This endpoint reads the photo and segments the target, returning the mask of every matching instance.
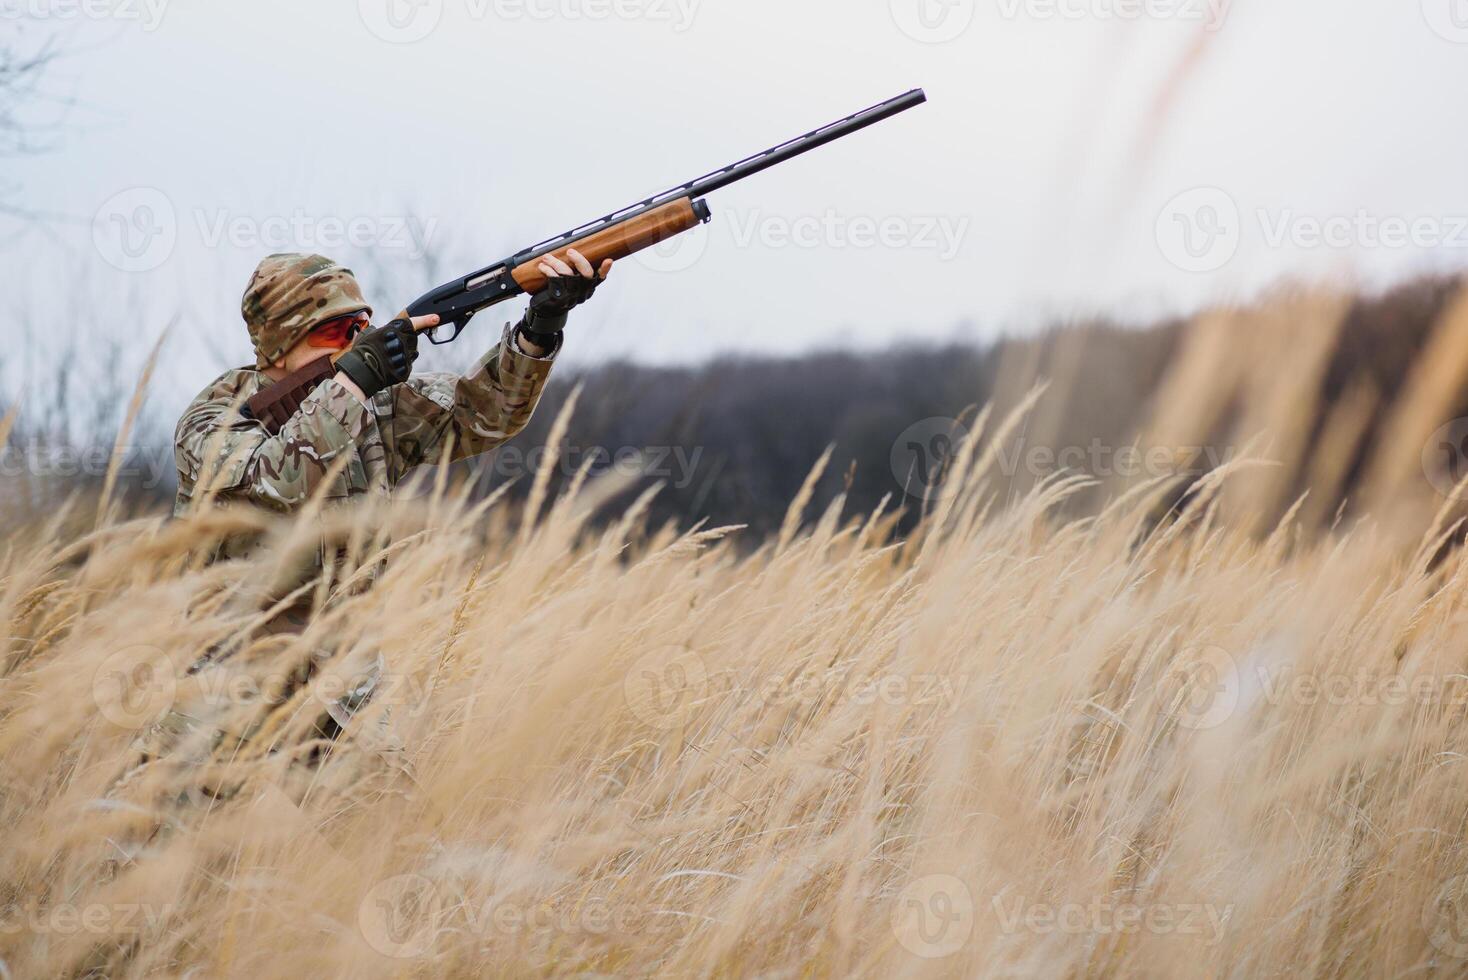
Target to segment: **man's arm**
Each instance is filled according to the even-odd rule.
[[[271,436],[260,422],[241,417],[229,398],[206,400],[192,407],[180,421],[176,436],[176,458],[181,486],[190,498],[202,498],[212,489],[220,500],[247,501],[286,512],[305,502],[321,485],[327,472],[343,453],[352,453],[372,422],[363,400],[337,379],[330,379],[309,395],[277,435]]]
[[[523,430],[540,399],[558,349],[533,348],[541,353],[530,354],[531,346],[517,336],[517,327],[508,325],[499,344],[490,350],[469,374],[462,377],[450,374],[421,375],[392,388],[393,410],[387,442],[396,455],[400,474],[420,464],[439,462],[444,440],[453,437],[452,461],[474,457],[495,448]]]
[[[468,376],[430,375],[393,387],[393,427],[387,442],[395,454],[399,475],[416,465],[439,462],[445,439],[453,437],[452,461],[478,456],[500,445],[525,428],[541,396],[552,363],[561,346],[562,331],[570,311],[586,301],[609,274],[614,264],[609,260],[596,269],[574,248],[566,261],[546,255],[539,268],[548,285],[536,295],[520,324],[507,326],[501,340]]]

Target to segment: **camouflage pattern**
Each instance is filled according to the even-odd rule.
[[[279,359],[299,342],[317,324],[342,315],[370,309],[352,272],[323,256],[311,254],[283,253],[269,256],[261,262],[253,275],[242,300],[241,310],[257,355],[256,367],[262,370]]]
[[[480,455],[508,440],[526,426],[539,399],[557,351],[535,358],[516,347],[512,325],[506,325],[502,339],[467,376],[428,373],[382,391],[366,406],[335,380],[328,380],[307,398],[295,416],[272,438],[260,422],[241,417],[237,407],[271,382],[264,373],[246,367],[229,371],[204,390],[184,413],[177,427],[175,444],[179,484],[175,513],[182,515],[210,491],[219,502],[245,502],[288,513],[318,493],[330,500],[373,494],[385,496],[416,466],[438,462],[446,439],[453,437],[452,461]],[[328,486],[325,482],[334,465],[343,466]]]

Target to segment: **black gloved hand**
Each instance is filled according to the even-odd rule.
[[[534,295],[520,324],[520,329],[531,342],[541,347],[554,347],[559,333],[564,329],[570,311],[590,299],[604,279],[598,271],[595,276],[565,275],[548,277],[546,287]]]
[[[408,319],[399,318],[382,327],[368,329],[358,336],[350,349],[335,362],[337,370],[348,376],[369,398],[388,387],[408,380],[418,355],[418,338]]]

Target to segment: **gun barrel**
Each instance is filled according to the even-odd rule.
[[[927,97],[922,89],[915,89],[909,92],[757,154],[694,181],[682,188],[689,196],[698,197],[711,193],[819,147],[854,133],[924,103]]]

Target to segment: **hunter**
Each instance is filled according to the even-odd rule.
[[[518,323],[506,326],[500,340],[466,376],[412,373],[418,350],[417,333],[437,326],[437,316],[402,319],[371,328],[371,311],[352,272],[320,255],[276,254],[261,261],[244,294],[242,310],[256,356],[255,366],[230,370],[204,390],[179,420],[175,445],[179,482],[175,513],[181,516],[209,498],[290,513],[318,494],[332,499],[389,494],[415,466],[442,461],[445,442],[452,438],[451,460],[466,459],[494,448],[523,430],[541,396],[571,310],[587,300],[611,271],[610,259],[596,269],[575,249],[564,260],[547,255],[538,268],[548,281]],[[198,757],[236,758],[257,740],[265,753],[307,739],[317,760],[323,740],[334,741],[355,712],[374,695],[381,667],[374,663],[337,663],[347,689],[340,699],[306,710],[306,679],[317,676],[335,652],[313,649],[284,675],[289,681],[237,717],[209,704],[176,704],[140,743],[143,765],[173,751],[186,732],[211,732]],[[264,635],[301,634],[310,616],[309,597],[277,612],[259,631]],[[252,636],[231,637],[205,652],[188,671],[192,674],[226,658]],[[226,540],[215,557],[238,557],[250,551],[252,539]],[[272,719],[290,723],[266,739]],[[386,714],[376,741],[389,742]],[[225,791],[215,786],[206,792],[213,799]]]
[[[242,312],[256,356],[255,366],[230,370],[206,388],[182,415],[175,436],[179,483],[175,514],[187,513],[197,495],[212,493],[220,502],[245,502],[288,514],[318,493],[329,499],[388,494],[415,466],[440,462],[446,438],[452,438],[451,460],[463,460],[491,450],[522,430],[532,415],[561,344],[568,313],[587,299],[612,270],[609,259],[597,270],[577,251],[570,250],[567,262],[548,254],[538,267],[550,284],[533,297],[522,320],[506,327],[500,340],[465,377],[442,373],[412,376],[420,332],[438,325],[436,316],[394,320],[382,327],[370,327],[372,311],[351,271],[317,254],[278,254],[267,257],[256,270],[243,297]],[[252,413],[250,399],[284,391],[267,412]]]

